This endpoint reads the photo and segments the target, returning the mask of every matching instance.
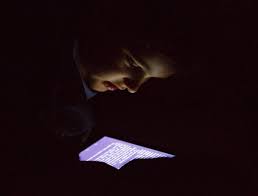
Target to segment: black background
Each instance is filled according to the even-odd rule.
[[[71,2],[45,1],[43,2],[20,2],[9,5],[3,17],[2,40],[4,52],[2,54],[4,86],[2,94],[4,98],[2,135],[3,153],[1,157],[4,173],[4,186],[10,195],[69,195],[84,194],[93,195],[108,194],[127,195],[131,194],[205,195],[256,195],[257,169],[256,119],[257,115],[257,63],[255,58],[257,46],[257,34],[254,4],[250,1],[235,2],[231,1],[191,2],[183,1],[178,4],[178,13],[181,13],[182,26],[186,25],[185,39],[189,41],[189,50],[183,56],[192,67],[189,72],[166,80],[153,80],[146,84],[135,94],[120,92],[98,94],[95,99],[98,124],[85,145],[78,147],[75,141],[62,141],[47,133],[35,119],[35,112],[44,105],[44,91],[52,85],[47,82],[56,65],[71,59],[72,27],[76,18],[74,14],[78,4]],[[134,161],[118,171],[104,164],[98,163],[79,163],[77,155],[78,151],[105,135],[170,153],[175,154],[176,158],[170,160]],[[46,84],[44,89],[40,84]]]

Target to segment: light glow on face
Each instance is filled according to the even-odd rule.
[[[127,90],[131,93],[137,92],[140,87],[151,78],[166,78],[174,74],[176,72],[173,68],[174,63],[171,59],[164,55],[159,53],[151,52],[133,53],[127,49],[122,48],[118,54],[112,60],[108,61],[102,61],[102,63],[106,65],[93,66],[88,71],[87,77],[86,79],[90,88],[99,92],[103,92],[111,90],[102,84],[105,82],[110,82],[117,87],[118,90]],[[87,66],[81,65],[86,68],[87,70]]]

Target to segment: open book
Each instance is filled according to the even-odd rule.
[[[147,159],[162,158],[166,157],[167,158],[171,158],[175,156],[173,155],[162,152],[141,146],[130,143],[109,137],[105,136],[84,150],[79,154],[80,161],[94,161],[103,162],[117,169],[119,169],[125,165],[126,164],[135,159]]]

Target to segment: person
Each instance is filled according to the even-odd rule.
[[[128,92],[133,93],[137,92],[141,86],[151,78],[166,78],[170,76],[176,72],[172,66],[173,62],[169,57],[164,55],[164,54],[153,51],[145,50],[138,52],[133,51],[127,48],[116,48],[117,51],[111,59],[104,59],[107,61],[102,60],[102,65],[98,66],[92,66],[88,64],[79,64],[79,67],[82,74],[82,79],[87,82],[88,86],[93,90],[98,92],[102,92],[120,90],[128,90]],[[100,54],[101,57],[105,56]]]
[[[23,152],[34,159],[27,162],[36,163],[42,163],[52,155],[51,159],[67,160],[68,154],[74,156],[79,151],[72,151],[72,145],[63,148],[59,146],[59,141],[69,140],[74,141],[77,146],[84,137],[86,141],[96,124],[96,119],[94,113],[94,108],[96,104],[94,95],[101,96],[102,93],[119,89],[131,92],[137,92],[151,77],[166,78],[174,74],[174,61],[167,46],[172,46],[168,40],[171,31],[165,31],[166,27],[170,25],[164,21],[160,23],[163,19],[169,19],[164,12],[158,10],[155,3],[151,6],[144,6],[148,4],[134,4],[126,1],[128,9],[124,9],[123,3],[118,1],[106,2],[88,1],[86,6],[77,6],[75,2],[69,5],[62,2],[62,7],[56,7],[46,3],[38,8],[33,2],[21,5],[25,9],[15,9],[15,14],[10,12],[9,25],[4,29],[8,30],[3,43],[5,47],[4,60],[6,69],[8,92],[4,94],[8,96],[7,105],[10,106],[5,118],[12,119],[5,122],[11,122],[4,137],[9,150],[8,152],[11,162],[15,165],[9,169],[16,168],[15,162],[19,162],[23,165],[30,165],[17,155]],[[129,14],[133,9],[134,13],[130,19]],[[18,150],[16,146],[22,146]],[[34,151],[42,152],[34,154]]]
[[[79,67],[83,80],[88,84],[89,88],[95,91],[101,92],[127,89],[131,93],[137,92],[142,84],[152,78],[167,78],[175,73],[175,60],[168,52],[168,45],[173,45],[165,34],[171,34],[168,36],[173,36],[169,30],[171,27],[169,23],[172,19],[164,13],[164,4],[161,11],[156,6],[160,4],[148,2],[148,8],[145,3],[139,2],[136,4],[132,2],[127,2],[111,1],[113,2],[97,4],[93,7],[90,15],[80,16],[80,20],[78,38],[78,59],[80,59]],[[133,9],[133,16],[131,13]]]
[[[129,3],[125,10],[123,3],[115,1],[111,3],[104,3],[92,5],[90,14],[81,12],[78,18],[79,22],[76,31],[73,43],[73,66],[69,71],[62,67],[64,75],[63,79],[59,80],[57,89],[63,86],[63,92],[65,91],[67,95],[59,92],[58,96],[62,94],[62,98],[72,96],[77,93],[71,93],[75,89],[68,90],[67,87],[72,86],[70,82],[76,79],[67,80],[74,73],[76,77],[81,79],[81,84],[77,83],[77,86],[83,86],[84,98],[71,104],[71,100],[67,108],[67,102],[64,104],[66,109],[64,110],[64,106],[59,107],[61,100],[57,98],[53,108],[62,108],[61,110],[55,109],[53,120],[55,127],[61,135],[72,136],[90,132],[94,126],[91,106],[92,99],[96,94],[100,94],[109,91],[126,90],[130,93],[136,93],[142,85],[152,78],[164,79],[176,74],[175,52],[171,37],[171,25],[169,22],[174,21],[168,15],[157,8],[159,4],[153,3],[146,7],[146,3],[140,4]],[[134,12],[133,18],[130,13],[133,8]],[[129,27],[133,25],[133,30]],[[55,112],[59,110],[63,112]],[[164,10],[164,5],[161,10]]]
[[[66,9],[64,11],[69,19],[55,24],[52,17],[57,15],[55,3],[46,3],[31,9],[35,4],[28,4],[24,2],[16,10],[12,5],[8,22],[8,36],[4,36],[6,43],[5,51],[10,53],[7,59],[9,63],[4,66],[10,68],[12,74],[3,74],[10,78],[12,84],[8,96],[8,106],[18,107],[20,111],[8,109],[4,116],[10,116],[10,128],[3,128],[3,140],[7,156],[4,154],[6,176],[19,176],[12,191],[31,191],[30,182],[39,192],[44,184],[44,191],[52,191],[58,181],[52,177],[52,171],[58,171],[60,175],[60,190],[66,190],[71,187],[69,180],[75,183],[77,175],[65,177],[66,172],[77,173],[81,174],[80,185],[85,186],[85,182],[93,179],[98,189],[100,179],[105,185],[103,191],[110,190],[109,184],[113,186],[112,193],[120,193],[116,188],[118,184],[123,185],[120,190],[135,186],[144,191],[143,187],[155,187],[147,190],[152,193],[157,191],[166,192],[167,187],[171,187],[171,181],[178,185],[178,193],[187,192],[225,193],[224,189],[232,192],[232,187],[236,187],[235,192],[239,189],[246,189],[256,183],[251,182],[255,175],[243,175],[242,171],[247,170],[253,174],[257,162],[255,158],[253,132],[249,135],[249,129],[255,130],[256,120],[251,113],[256,110],[257,102],[254,97],[255,91],[243,83],[244,79],[254,87],[257,82],[256,77],[247,79],[243,65],[251,64],[249,53],[246,46],[253,47],[253,43],[239,41],[245,31],[250,42],[250,34],[255,35],[251,21],[251,14],[243,14],[244,4],[239,5],[238,14],[231,14],[231,9],[236,5],[232,3],[215,3],[211,6],[213,10],[220,6],[225,10],[214,15],[214,20],[210,20],[205,16],[211,12],[204,5],[194,1],[189,4],[182,2],[185,12],[181,15],[192,19],[195,16],[203,21],[196,24],[191,24],[180,21],[182,27],[192,26],[193,37],[196,36],[193,49],[202,48],[196,56],[202,59],[206,57],[206,61],[202,62],[207,69],[213,67],[218,68],[220,74],[214,74],[217,80],[210,85],[207,74],[204,79],[194,75],[193,77],[198,79],[198,83],[187,82],[187,88],[177,87],[189,92],[186,96],[177,92],[171,88],[174,99],[171,99],[170,111],[167,118],[171,125],[168,129],[169,133],[160,132],[157,138],[148,128],[143,134],[148,141],[147,134],[152,134],[155,139],[159,140],[155,145],[165,148],[164,137],[167,143],[178,158],[174,159],[176,166],[165,160],[146,162],[137,162],[129,164],[120,179],[114,181],[112,168],[105,168],[101,165],[94,163],[85,170],[78,168],[78,172],[74,172],[72,162],[79,162],[77,155],[70,147],[63,148],[58,146],[54,140],[44,136],[48,129],[56,129],[46,120],[45,126],[35,120],[35,112],[39,110],[44,111],[61,109],[59,117],[64,116],[65,120],[60,119],[60,126],[66,127],[65,136],[78,135],[87,132],[90,120],[79,121],[83,115],[89,113],[89,106],[94,100],[93,96],[87,100],[83,84],[95,94],[109,90],[103,87],[102,82],[109,81],[116,84],[124,81],[122,76],[119,81],[102,77],[100,69],[106,73],[115,65],[106,63],[112,55],[119,57],[118,53],[124,56],[127,51],[138,61],[141,51],[159,51],[163,56],[170,57],[176,55],[168,49],[174,45],[167,38],[174,39],[170,30],[176,30],[166,17],[162,20],[155,16],[161,11],[146,14],[156,20],[150,20],[149,25],[140,21],[144,19],[136,11],[138,7],[130,6],[128,11],[116,9],[124,14],[117,14],[109,23],[105,22],[114,9],[112,1],[107,1],[113,9],[99,9],[104,4],[99,4],[98,11],[86,12],[93,17],[82,18],[80,35],[73,40],[68,32],[71,28],[67,23],[75,20],[71,20]],[[72,53],[76,45],[74,40],[78,40],[78,56],[81,63],[81,69],[77,69]],[[68,25],[63,31],[67,36],[61,37],[59,33],[57,41],[55,30],[63,24]],[[228,78],[230,85],[225,86],[225,79],[220,77],[227,66],[229,71]],[[75,123],[81,122],[85,129],[78,128],[78,132],[72,129],[72,116]],[[35,181],[35,177],[38,173],[46,175],[46,180]],[[134,88],[126,87],[131,91],[141,91],[144,83],[139,87]],[[241,74],[236,75],[236,64],[241,68]],[[54,104],[49,106],[47,97],[54,99]],[[204,98],[200,99],[195,90],[201,91]],[[236,80],[231,79],[239,75],[239,83],[232,85]],[[50,88],[53,92],[52,96],[44,95]],[[87,79],[87,71],[91,72],[92,79]],[[49,180],[53,182],[50,189],[46,185]],[[124,69],[134,74],[137,69]],[[166,181],[166,175],[174,179]],[[241,23],[245,23],[244,28],[239,28]],[[88,170],[92,173],[92,178],[88,176]],[[178,74],[178,60],[175,65]],[[243,16],[248,16],[248,20],[243,20]],[[80,79],[80,70],[84,83]],[[65,115],[62,111],[71,111]],[[109,176],[103,180],[103,174]],[[200,89],[200,84],[207,86]],[[13,188],[14,182],[13,177],[11,183]],[[206,99],[208,95],[214,99]],[[188,84],[196,87],[191,89]],[[46,13],[52,10],[54,14]],[[189,14],[189,9],[195,14]],[[205,112],[210,110],[215,109],[210,113]],[[130,22],[126,22],[125,15]],[[120,70],[117,63],[116,70]],[[48,80],[51,76],[55,80]],[[223,20],[217,21],[220,16]],[[106,10],[106,15],[101,11]],[[255,76],[255,71],[250,75]],[[110,114],[109,119],[114,118]],[[247,29],[248,24],[252,27]],[[173,27],[166,29],[169,25]],[[218,83],[222,88],[217,87]],[[244,96],[240,95],[244,91]],[[142,181],[147,178],[147,182]],[[205,66],[210,64],[214,66]],[[152,122],[149,127],[153,126]]]

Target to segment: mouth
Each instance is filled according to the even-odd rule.
[[[108,81],[104,81],[103,84],[108,90],[113,91],[118,90],[118,87],[112,83]]]

